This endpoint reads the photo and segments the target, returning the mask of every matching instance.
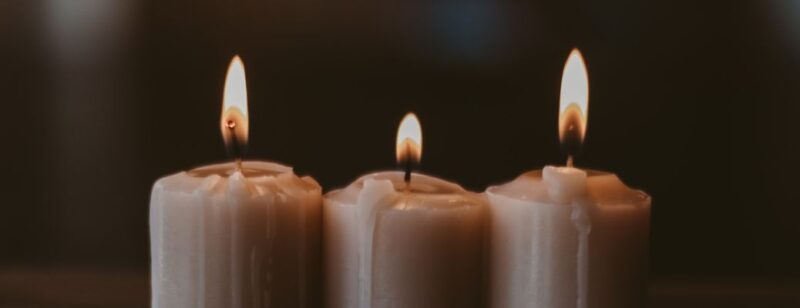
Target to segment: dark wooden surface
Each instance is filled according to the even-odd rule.
[[[132,308],[149,307],[149,283],[147,273],[138,271],[110,270],[36,269],[0,269],[0,308]],[[745,307],[796,308],[800,307],[800,284],[732,279],[672,279],[653,281],[650,286],[648,308],[713,308],[717,307],[734,308]]]

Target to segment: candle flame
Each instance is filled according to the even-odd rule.
[[[231,61],[228,68],[224,87],[223,102],[220,124],[222,135],[227,148],[232,151],[237,158],[241,158],[242,152],[247,143],[249,127],[247,91],[244,65],[240,57],[237,54]]]
[[[565,64],[562,77],[559,108],[559,136],[562,146],[565,146],[569,155],[575,155],[582,144],[585,137],[588,120],[588,106],[589,90],[588,75],[582,54],[576,47],[571,52]]]
[[[419,163],[421,159],[422,149],[422,136],[421,127],[419,121],[414,113],[407,113],[399,125],[396,143],[396,156],[398,164],[401,164],[405,162],[414,163]]]

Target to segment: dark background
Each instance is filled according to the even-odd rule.
[[[800,64],[800,2],[787,0],[726,2],[676,1],[378,1],[272,0],[268,1],[84,0],[14,1],[0,1],[0,100],[2,104],[0,203],[0,268],[117,269],[147,274],[149,258],[147,218],[150,187],[158,177],[226,158],[218,127],[224,76],[229,59],[238,52],[245,61],[250,99],[250,157],[288,163],[299,173],[313,175],[327,190],[342,186],[366,171],[393,168],[396,126],[405,112],[415,111],[421,119],[425,138],[422,171],[454,180],[475,191],[510,180],[526,170],[563,162],[556,131],[559,85],[564,61],[572,46],[580,47],[587,61],[591,90],[588,133],[583,154],[576,165],[616,172],[629,184],[653,195],[651,270],[653,279],[712,277],[761,281],[796,281],[800,279],[800,203],[797,196],[799,91],[797,75]]]

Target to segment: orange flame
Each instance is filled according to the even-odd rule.
[[[562,144],[577,143],[575,146],[579,147],[582,143],[585,137],[588,120],[588,106],[589,90],[588,75],[583,58],[579,50],[575,47],[571,52],[565,64],[562,77],[559,110],[559,137]]]
[[[396,142],[396,154],[397,162],[400,163],[408,161],[415,163],[419,163],[421,159],[422,149],[422,135],[420,123],[415,114],[409,112],[402,120],[399,127]]]
[[[249,128],[247,91],[244,65],[240,57],[237,54],[231,61],[229,65],[224,86],[223,103],[220,124],[222,135],[226,145],[230,148],[243,147],[247,144]]]

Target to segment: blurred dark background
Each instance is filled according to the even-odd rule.
[[[579,46],[587,60],[591,91],[587,144],[576,165],[616,172],[629,184],[653,195],[651,274],[654,281],[710,279],[783,283],[800,281],[800,203],[796,194],[800,146],[796,132],[800,103],[800,2],[788,0],[727,2],[675,1],[515,1],[463,0],[426,1],[322,0],[269,1],[87,0],[13,1],[0,1],[0,99],[3,107],[0,224],[0,268],[16,273],[1,280],[12,286],[29,270],[46,278],[48,271],[120,271],[146,277],[149,261],[147,217],[150,187],[158,177],[208,163],[226,160],[218,127],[224,74],[231,56],[241,54],[247,69],[251,123],[249,157],[291,164],[299,173],[312,175],[328,190],[342,186],[365,172],[394,167],[395,128],[405,111],[419,114],[425,138],[422,170],[459,182],[476,192],[543,165],[563,163],[556,132],[559,85],[564,60],[572,47]]]

